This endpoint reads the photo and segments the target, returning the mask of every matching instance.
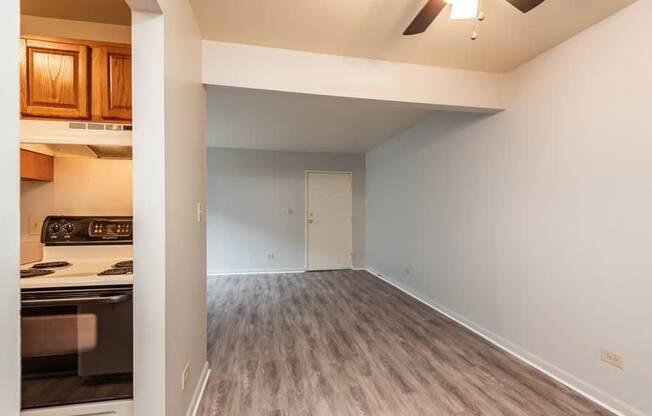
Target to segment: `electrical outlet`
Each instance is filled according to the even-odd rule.
[[[181,390],[185,390],[186,385],[189,379],[190,371],[190,363],[187,363],[183,370],[181,380]]]
[[[411,275],[411,270],[410,268],[406,268],[405,270],[405,274],[407,275]]]
[[[42,216],[32,215],[31,214],[28,218],[28,235],[40,235],[43,221],[44,220]]]
[[[287,211],[287,215],[293,215],[293,210],[292,208],[288,208]]]
[[[622,355],[609,351],[605,349],[601,349],[601,360],[604,362],[614,366],[621,369],[624,369],[624,358]]]
[[[274,253],[269,253],[267,256],[267,257],[269,260],[273,260],[275,257]]]

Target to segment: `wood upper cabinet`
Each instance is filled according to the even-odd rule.
[[[93,76],[92,87],[92,108],[93,118],[103,119],[132,120],[132,103],[131,49],[126,47],[105,46],[93,48],[92,55],[92,72]]]
[[[35,36],[26,36],[21,39],[22,50],[21,59],[21,114],[26,117],[80,119],[102,122],[120,121],[124,122],[132,120],[131,49],[129,45],[90,41],[64,39]]]
[[[49,181],[53,181],[54,177],[54,158],[51,156],[42,154],[27,150],[21,149],[20,152],[20,161],[21,179],[30,180]]]
[[[89,117],[88,100],[89,95],[88,82],[88,47],[84,45],[78,45],[38,40],[22,39],[21,44],[22,51],[21,68],[21,113],[26,116],[72,118],[85,118]]]

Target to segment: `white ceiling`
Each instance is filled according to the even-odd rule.
[[[124,25],[130,25],[131,21],[131,11],[124,0],[21,0],[21,14],[53,18]]]
[[[376,101],[235,88],[210,86],[207,90],[207,146],[216,147],[269,150],[323,152],[334,153],[364,153],[417,123],[429,115],[432,110]]]
[[[255,0],[190,0],[192,4],[204,38],[214,40],[394,61],[495,72],[507,72],[575,34],[630,4],[636,0],[547,0],[539,7],[527,14],[522,14],[503,0],[480,0],[488,19],[476,26],[480,36],[475,42],[468,39],[473,27],[474,21],[453,21],[448,19],[449,10],[444,11],[425,34],[405,38],[401,34],[426,0],[316,0],[308,1],[286,0],[261,1]],[[124,0],[21,0],[22,14],[74,20],[130,25],[130,11]]]
[[[548,0],[528,14],[523,14],[503,0],[481,0],[487,19],[476,26],[480,37],[475,42],[469,39],[475,21],[453,21],[448,19],[449,10],[444,10],[425,34],[405,38],[401,34],[426,0],[315,0],[309,1],[287,0],[191,0],[203,37],[207,39],[324,53],[493,72],[507,72],[635,1],[631,0]]]

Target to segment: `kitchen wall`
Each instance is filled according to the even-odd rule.
[[[0,415],[17,416],[20,408],[20,382],[19,281],[17,272],[19,267],[19,125],[19,92],[17,56],[18,56],[19,16],[20,5],[19,0],[7,0],[2,2],[2,13],[0,13],[0,123],[3,133],[0,142],[0,190],[2,194],[2,201],[0,205],[0,286],[0,360]]]
[[[147,414],[166,416],[167,357],[166,322],[166,304],[167,298],[166,265],[165,158],[165,66],[164,17],[162,13],[150,13],[148,9],[135,9],[130,0],[132,11],[133,39],[132,50],[133,108],[134,206],[134,272],[138,277],[134,282],[134,398],[133,407],[134,415]]]
[[[388,279],[447,312],[557,376],[628,415],[652,414],[652,368],[648,359],[652,346],[652,333],[649,329],[652,259],[652,175],[649,101],[652,93],[651,1],[640,1],[514,71],[514,100],[511,108],[494,116],[440,113],[368,153],[366,163],[366,257],[368,266]],[[620,353],[626,358],[624,371],[599,362],[601,347]]]
[[[58,19],[35,16],[21,15],[21,34],[57,37],[123,43],[131,43],[131,26]]]
[[[41,235],[29,235],[28,230],[29,216],[64,215],[132,215],[132,162],[128,160],[115,160],[88,158],[54,157],[54,182],[33,181],[21,180],[21,240],[38,240]]]
[[[356,267],[364,266],[364,155],[266,151],[210,148],[208,152],[208,196],[207,205],[208,227],[208,275],[232,272],[244,272],[301,270],[305,268],[305,170],[353,171],[353,262]],[[268,259],[268,254],[274,254],[274,259]]]
[[[134,249],[135,267],[134,298],[134,415],[174,416],[191,415],[208,372],[206,357],[206,227],[204,210],[206,185],[205,92],[201,80],[201,45],[200,34],[189,2],[174,0],[127,0],[132,12],[134,107]],[[188,370],[185,384],[182,389],[182,376],[187,365]]]

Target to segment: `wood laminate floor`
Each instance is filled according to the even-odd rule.
[[[350,416],[359,415],[392,416],[448,415],[463,416],[479,415],[580,416],[612,414],[490,344],[471,332],[364,271],[336,271],[278,275],[223,277],[208,279],[208,355],[212,371],[199,412],[199,416]]]

